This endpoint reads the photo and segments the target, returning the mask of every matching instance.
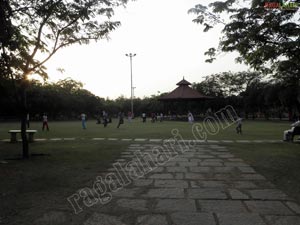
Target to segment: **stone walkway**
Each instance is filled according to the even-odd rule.
[[[300,225],[300,207],[289,197],[281,191],[277,189],[261,175],[240,159],[231,154],[225,147],[214,144],[197,144],[185,152],[160,165],[154,170],[123,188],[113,193],[112,200],[106,204],[97,204],[87,209],[89,213],[85,215],[83,225],[212,225]],[[137,156],[135,152],[151,153],[155,147],[160,148],[158,144],[149,144],[139,143],[130,145],[127,151],[123,152],[121,158],[116,161],[124,165]],[[106,172],[116,173],[116,169],[112,168]],[[160,157],[161,162],[165,159]]]

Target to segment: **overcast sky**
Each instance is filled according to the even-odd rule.
[[[216,62],[212,64],[205,63],[204,52],[210,47],[216,47],[220,38],[222,25],[207,33],[202,33],[203,27],[192,22],[195,15],[190,15],[186,12],[198,3],[205,4],[213,1],[203,0],[137,0],[128,4],[126,8],[119,8],[115,13],[115,19],[121,21],[122,25],[110,35],[110,41],[104,40],[86,45],[68,47],[59,52],[46,64],[51,81],[71,77],[84,83],[84,87],[100,97],[113,99],[121,96],[130,97],[130,59],[124,55],[131,52],[138,54],[133,59],[133,79],[134,93],[136,97],[150,96],[159,92],[168,92],[174,89],[183,76],[190,82],[200,82],[204,76],[223,71],[235,71],[248,70],[246,66],[234,63],[235,54],[221,54]],[[64,67],[65,73],[61,74],[55,69]]]

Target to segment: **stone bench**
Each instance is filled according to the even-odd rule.
[[[15,143],[13,142],[17,142],[17,134],[22,132],[20,131],[22,130],[10,130],[7,132],[11,134],[9,135],[11,135],[10,142]],[[28,135],[28,141],[30,142],[34,142],[34,134],[38,131],[36,130],[26,130],[26,132]]]

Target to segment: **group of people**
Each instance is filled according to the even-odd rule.
[[[284,131],[283,138],[284,141],[289,141],[293,132],[296,127],[300,127],[300,120],[298,120],[298,121],[292,124],[291,125],[291,129]],[[46,113],[44,113],[42,117],[42,129],[44,132],[45,128],[49,132],[48,117]],[[151,113],[151,121],[153,124],[156,120],[162,122],[164,117],[162,113],[158,114],[154,113]],[[107,112],[103,110],[102,113],[102,118],[104,126],[105,127],[107,127],[107,124],[112,122],[110,117],[108,117],[108,113]],[[236,133],[238,134],[242,134],[242,118],[239,117],[235,120],[236,124]],[[80,116],[81,119],[82,129],[87,129],[87,123],[86,125],[87,115],[83,112]],[[119,128],[123,123],[124,125],[124,112],[120,111],[118,114],[118,123],[117,128]],[[187,115],[189,124],[194,122],[194,118],[193,114],[189,111]],[[128,122],[132,122],[133,114],[130,112],[128,112]],[[142,122],[145,123],[147,118],[146,113],[142,113]],[[28,129],[30,125],[30,121],[29,114],[27,114],[27,127]],[[101,122],[100,118],[98,118],[96,123],[100,124]]]
[[[112,123],[112,121],[111,116],[110,118],[108,114],[104,109],[102,112],[102,123],[100,117],[97,118],[97,124],[99,124],[103,123],[104,127],[107,127],[108,123]],[[124,112],[120,111],[118,114],[118,123],[117,128],[119,128],[122,123],[123,125],[124,121]],[[86,129],[86,116],[83,112],[83,114],[81,114],[82,126],[83,129]],[[127,115],[130,116],[130,118],[128,119],[131,123],[131,117],[131,113]]]

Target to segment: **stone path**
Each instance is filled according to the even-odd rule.
[[[89,212],[83,220],[83,225],[206,225],[300,225],[300,207],[289,197],[264,178],[242,160],[231,154],[225,147],[213,144],[197,144],[184,153],[174,157],[164,164],[164,154],[157,154],[157,159],[160,163],[155,170],[138,179],[133,180],[130,184],[113,193],[112,200],[104,205],[99,203],[88,208]],[[122,157],[116,161],[121,165],[128,165],[128,162],[136,157],[137,152],[144,154],[153,152],[153,149],[161,149],[160,153],[166,151],[157,144],[136,143],[129,146],[128,150],[122,153]],[[110,168],[107,172],[116,173],[116,168]],[[138,174],[133,174],[133,170],[128,169],[126,173],[138,176]],[[144,168],[148,168],[147,161],[143,161]]]

